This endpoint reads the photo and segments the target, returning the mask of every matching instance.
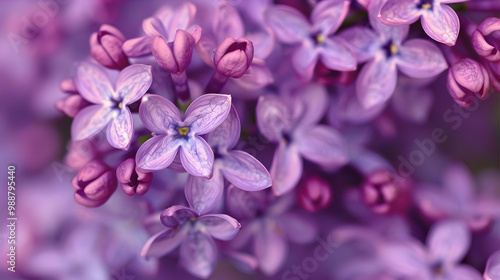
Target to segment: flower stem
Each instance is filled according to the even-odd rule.
[[[212,76],[210,80],[205,88],[205,93],[220,93],[221,90],[229,78],[225,76],[216,71]]]
[[[176,95],[178,99],[182,102],[186,103],[190,98],[190,93],[185,70],[181,72],[175,73],[171,73],[172,80],[174,84]]]

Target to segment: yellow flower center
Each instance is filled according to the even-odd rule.
[[[325,41],[325,36],[323,34],[320,34],[316,35],[316,40],[318,44],[323,44]]]
[[[177,129],[180,135],[185,136],[187,135],[189,131],[189,127],[181,127],[177,128]]]
[[[393,44],[391,44],[390,47],[390,53],[394,55],[395,54],[397,54],[398,50],[397,46]]]
[[[123,107],[123,103],[121,102],[118,103],[118,108],[122,109]]]
[[[427,4],[423,4],[421,7],[424,9],[428,9],[426,10],[431,9],[432,5],[429,3],[425,3]]]
[[[194,217],[190,217],[188,220],[192,222],[194,222],[196,219]]]

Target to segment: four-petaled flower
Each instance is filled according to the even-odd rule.
[[[143,97],[139,112],[140,117],[146,128],[153,132],[153,137],[144,143],[139,149],[136,156],[137,168],[148,171],[164,169],[172,163],[179,149],[180,160],[183,166],[191,175],[208,178],[212,176],[214,157],[213,151],[204,139],[200,136],[213,130],[225,120],[229,113],[231,106],[231,96],[220,94],[205,94],[194,100],[187,109],[183,119],[179,110],[173,103],[161,96],[149,94]]]
[[[72,140],[76,141],[89,138],[97,134],[108,124],[106,134],[108,142],[115,148],[127,150],[133,137],[133,122],[131,113],[127,105],[132,104],[143,96],[149,88],[152,82],[151,66],[136,64],[127,67],[119,73],[114,86],[103,68],[93,64],[85,62],[81,64],[78,68],[75,80],[76,86],[81,96],[86,100],[95,104],[86,107],[76,114],[71,127]]]

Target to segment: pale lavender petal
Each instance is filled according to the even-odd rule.
[[[187,230],[186,228],[179,229],[181,230],[168,229],[158,233],[149,238],[145,245],[142,248],[140,254],[143,257],[148,258],[152,257],[154,258],[158,258],[167,254],[179,246],[186,236]]]
[[[295,145],[286,144],[282,142],[280,143],[275,152],[272,165],[270,172],[273,183],[272,187],[275,194],[278,195],[282,195],[288,192],[294,188],[300,180],[302,173],[302,161],[298,149]]]
[[[268,67],[264,61],[258,60],[254,58],[250,66],[242,77],[232,80],[236,83],[245,89],[252,91],[254,96],[258,96],[261,94],[257,90],[262,88],[273,83],[274,81],[273,75]],[[251,96],[250,93],[244,93],[242,97],[252,98],[252,94]]]
[[[194,232],[190,232],[186,237],[180,248],[180,264],[190,273],[200,278],[207,278],[212,272],[215,267],[217,260],[217,250],[213,239],[209,236],[198,231]]]
[[[270,30],[266,29],[266,32],[255,32],[247,34],[246,38],[253,43],[254,47],[254,58],[260,59],[264,59],[268,57],[271,52],[272,52],[275,45],[275,38]]]
[[[231,105],[231,109],[226,119],[215,129],[211,132],[206,135],[206,139],[210,146],[218,149],[229,150],[235,146],[239,139],[241,131],[241,126],[239,117],[235,108]]]
[[[246,152],[240,151],[231,151],[223,156],[221,159],[221,170],[227,180],[237,187],[247,191],[256,191],[264,189],[271,186],[271,179],[268,171],[258,160]]]
[[[427,256],[421,244],[411,240],[406,242],[401,242],[385,245],[380,249],[381,258],[386,265],[388,269],[402,275],[409,276],[414,276],[421,272],[428,271]],[[421,279],[420,277],[415,279]]]
[[[459,280],[483,280],[482,276],[481,275],[476,269],[471,266],[467,265],[459,265],[452,267],[448,272],[447,270],[446,276],[448,279]],[[495,279],[497,278],[493,278],[491,279]],[[487,277],[486,280],[488,280]]]
[[[301,42],[305,38],[306,38],[310,35],[311,27],[307,19],[297,10],[291,7],[283,5],[277,5],[267,9],[265,12],[265,18],[268,25],[274,32],[277,38],[284,43],[292,44]]]
[[[116,81],[116,91],[118,96],[122,98],[122,103],[127,104],[131,104],[136,101],[144,95],[151,85],[152,79],[151,66],[147,65],[139,64],[134,64],[123,69],[119,74]]]
[[[386,22],[380,20],[379,15],[382,6],[386,2],[383,0],[373,0],[369,2],[368,9],[369,21],[372,27],[376,32],[379,35],[380,41],[385,43],[390,41],[396,45],[400,45],[403,39],[407,37],[409,30],[409,24],[405,24],[398,26],[393,26],[393,24],[383,24]]]
[[[426,217],[430,218],[434,220],[441,219],[446,217],[458,210],[455,203],[447,193],[428,187],[420,187],[416,192],[415,196],[416,204]]]
[[[319,84],[310,83],[298,89],[293,101],[294,105],[294,110],[295,127],[308,127],[319,122],[323,117],[326,111],[329,104],[328,93],[325,87]]]
[[[236,251],[226,251],[225,253],[231,258],[234,265],[240,270],[246,273],[250,273],[256,270],[258,266],[258,260],[254,256],[249,254]]]
[[[462,207],[468,202],[472,200],[474,196],[474,189],[475,185],[472,177],[469,170],[464,165],[458,164],[453,164],[446,169],[443,176],[443,184],[445,188],[449,192],[450,196],[454,198]]]
[[[101,131],[113,118],[117,115],[118,111],[112,108],[101,105],[91,105],[84,108],[77,113],[72,123],[71,130],[72,140],[75,141],[86,139],[95,135]]]
[[[389,25],[408,25],[413,23],[418,20],[422,13],[417,7],[416,1],[412,0],[388,0],[381,8],[379,17],[382,23]]]
[[[221,124],[227,117],[231,108],[231,96],[222,94],[206,94],[199,97],[192,102],[185,113],[185,121],[186,125],[189,125],[191,130],[198,135],[205,134],[213,130]]]
[[[423,124],[428,118],[433,105],[434,97],[432,90],[426,87],[425,88],[409,87],[398,87],[394,93],[392,100],[392,106],[395,111],[403,118],[417,123]]]
[[[76,76],[74,80],[77,89],[79,93],[82,97],[88,101],[93,103],[100,104],[108,100],[112,99],[114,92],[113,87],[110,80],[103,67],[100,67],[94,64],[87,62],[83,62],[78,66]]]
[[[448,221],[440,222],[434,225],[430,230],[426,242],[430,251],[434,258],[442,261],[448,264],[453,264],[461,261],[468,251],[471,241],[471,235],[466,225],[461,221],[452,221]]]
[[[356,81],[356,92],[359,102],[363,107],[368,109],[379,105],[386,102],[392,94],[396,86],[397,75],[396,64],[394,60],[390,60],[388,61],[380,57],[365,65],[361,70]]]
[[[231,5],[225,2],[221,2],[218,6],[215,13],[214,18],[212,25],[212,29],[217,36],[220,42],[227,37],[240,38],[245,35],[245,28],[242,20],[237,10]]]
[[[156,17],[150,17],[143,20],[142,25],[143,31],[149,36],[154,37],[159,36],[163,36],[167,35],[166,31],[160,19]]]
[[[213,152],[211,148],[205,140],[199,136],[195,136],[186,141],[182,141],[180,152],[180,156],[182,164],[188,173],[194,176],[209,178],[212,176],[212,172],[214,160],[214,156]]]
[[[227,215],[223,214],[209,214],[199,217],[198,221],[203,224],[207,233],[213,237],[220,240],[232,240],[238,233],[241,227],[240,223],[235,219]]]
[[[323,166],[328,167],[339,167],[347,163],[348,159],[347,148],[345,141],[339,132],[337,132],[334,128],[324,125],[320,125],[307,129],[302,129],[298,131],[295,138],[298,149],[304,158]]]
[[[448,68],[447,62],[438,47],[434,44],[424,39],[412,39],[407,41],[400,47],[397,58],[397,66],[400,71],[409,76],[415,78],[429,78],[437,75]]]
[[[138,38],[130,39],[124,42],[122,48],[123,52],[129,57],[139,57],[147,55],[151,55],[151,45],[154,38],[155,37],[148,36],[144,36]]]
[[[166,136],[155,136],[147,141],[141,146],[137,152],[136,159],[136,165],[138,169],[146,171],[156,170],[160,170],[165,168],[169,166],[172,162],[175,157],[180,146],[181,142],[173,136],[168,135]]]
[[[327,0],[319,2],[315,5],[313,10],[311,14],[311,19],[316,30],[320,30],[323,35],[329,35],[335,33],[340,26],[344,20],[349,10],[350,1],[346,0]]]
[[[181,121],[181,116],[179,111],[177,107],[170,101],[159,95],[154,95],[148,94],[143,97],[141,104],[139,108],[139,114],[142,121],[145,127],[156,134],[161,135],[175,131],[176,127]]]
[[[292,121],[292,117],[291,113],[289,109],[286,105],[279,97],[272,95],[264,95],[259,98],[256,108],[256,115],[257,125],[260,133],[265,136],[268,140],[273,141],[279,141],[282,137],[282,133],[290,126]]]
[[[318,235],[318,227],[316,223],[309,217],[295,213],[287,213],[280,216],[276,219],[277,222],[284,231],[290,241],[300,244],[306,244],[312,242]]]
[[[376,53],[380,51],[381,43],[379,40],[378,35],[374,33],[371,29],[365,27],[358,26],[349,28],[339,33],[338,37],[342,38],[350,45],[356,56],[357,63],[362,63],[374,57]]]
[[[294,69],[301,77],[303,79],[307,81],[311,79],[313,75],[314,69],[318,59],[319,53],[319,48],[316,48],[311,40],[308,39],[303,42],[301,46],[297,48],[293,54],[292,59],[292,65]]]
[[[268,276],[274,275],[284,264],[287,258],[288,248],[285,238],[275,221],[267,219],[263,223],[261,230],[256,233],[254,243],[254,252],[259,262],[259,267],[262,272]]]
[[[188,176],[185,187],[185,195],[188,202],[192,209],[193,209],[199,214],[203,214],[208,212],[214,208],[221,201],[224,188],[224,184],[222,174],[215,168],[212,178],[208,179],[205,178],[192,176],[193,175]]]
[[[108,141],[114,148],[126,150],[129,148],[132,138],[134,130],[133,129],[133,122],[131,112],[127,106],[119,111],[120,112],[109,124],[107,128],[106,135]]]
[[[173,36],[178,29],[187,30],[192,23],[192,21],[195,16],[197,10],[195,5],[189,2],[185,2],[177,9],[175,11],[172,15],[171,19],[168,21],[168,25],[166,30],[169,36]]]
[[[326,39],[323,45],[320,45],[319,50],[320,58],[323,64],[328,68],[332,70],[343,71],[354,71],[356,68],[356,64],[357,64],[355,56],[353,52],[348,45],[342,38],[338,37],[339,38],[334,37]]]
[[[451,46],[455,45],[456,40],[457,40],[460,28],[460,22],[458,16],[453,9],[446,5],[435,5],[432,10],[426,10],[422,15],[421,23],[424,30],[428,36],[437,41],[445,44]]]
[[[485,270],[484,275],[484,279],[487,280],[493,280],[500,279],[500,251],[497,251],[491,255],[488,259]]]
[[[165,226],[169,228],[175,228],[185,223],[188,219],[197,218],[198,216],[196,212],[192,209],[182,205],[174,205],[162,211],[160,218],[161,223]]]

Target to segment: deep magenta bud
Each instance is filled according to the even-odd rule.
[[[100,27],[99,32],[93,33],[90,37],[90,48],[91,56],[97,61],[104,66],[113,69],[121,70],[129,65],[128,59],[122,50],[122,46],[125,40],[125,37],[119,30],[112,26],[104,24]]]
[[[490,85],[490,80],[486,68],[478,62],[469,58],[465,58],[454,64],[448,71],[447,84],[447,88],[449,93],[458,104],[464,107],[471,105],[474,97],[483,98],[487,95]]]
[[[112,169],[102,162],[97,160],[95,160],[86,164],[77,174],[72,181],[72,185],[76,191],[74,196],[76,201],[82,205],[89,207],[98,207],[105,203],[116,189],[117,185],[117,179],[115,173]]]
[[[387,171],[377,171],[368,176],[363,183],[361,187],[361,197],[364,203],[374,212],[380,214],[400,213],[405,211],[410,204],[411,200],[410,187],[409,182]]]
[[[500,18],[491,17],[484,20],[477,28],[472,35],[471,39],[474,48],[479,55],[488,60],[493,62],[500,61]]]
[[[117,167],[116,174],[118,180],[124,193],[132,197],[134,194],[143,195],[149,190],[153,178],[153,174],[148,172],[142,172],[137,170],[136,167],[135,159],[129,158],[124,161]]]
[[[253,43],[245,38],[241,38],[237,40],[231,37],[227,37],[219,46],[215,51],[214,60],[214,64],[218,72],[224,76],[235,78],[240,78],[248,69],[253,59],[254,51]]]
[[[299,185],[298,194],[298,202],[302,209],[309,212],[316,212],[325,208],[329,205],[332,199],[332,193],[331,188],[328,182],[324,179],[320,177],[312,175],[314,176],[308,176],[303,179]]]

